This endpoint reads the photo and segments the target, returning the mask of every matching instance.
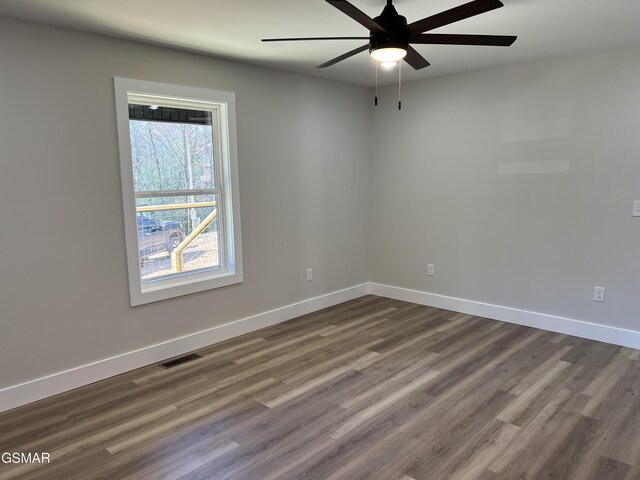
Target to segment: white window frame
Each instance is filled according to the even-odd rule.
[[[114,77],[117,127],[120,161],[125,239],[131,307],[239,283],[243,281],[237,151],[235,93]],[[128,106],[131,98],[140,100],[146,96],[161,97],[163,105],[193,108],[199,107],[213,112],[215,154],[220,160],[220,172],[216,173],[221,182],[215,187],[220,189],[219,200],[222,204],[221,215],[219,219],[221,268],[212,269],[183,274],[143,283],[140,274],[136,205],[133,177],[129,116]]]

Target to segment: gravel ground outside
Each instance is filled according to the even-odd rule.
[[[206,268],[214,267],[219,265],[218,242],[218,232],[200,234],[184,251],[184,263],[186,272]],[[157,278],[174,273],[172,269],[171,256],[168,252],[160,252],[151,256],[144,261],[141,266],[141,276],[143,281]]]

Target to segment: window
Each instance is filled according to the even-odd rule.
[[[242,282],[242,272],[235,127],[235,95],[231,93],[119,78],[115,78],[116,108],[120,156],[127,256],[131,305],[137,305]]]

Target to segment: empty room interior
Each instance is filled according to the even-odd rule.
[[[173,2],[162,0],[3,0],[0,4],[0,403],[0,479],[285,480],[639,480],[640,466],[640,3],[635,0],[316,0]]]

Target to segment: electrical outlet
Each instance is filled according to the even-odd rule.
[[[634,201],[633,204],[632,216],[636,217],[640,217],[640,201]]]
[[[306,271],[306,281],[312,281],[313,277],[313,275],[312,268],[308,268]]]
[[[427,275],[430,276],[434,276],[435,274],[435,265],[433,264],[427,264]]]
[[[597,302],[603,303],[605,302],[605,298],[606,288],[602,287],[594,286],[594,291],[593,300]]]

